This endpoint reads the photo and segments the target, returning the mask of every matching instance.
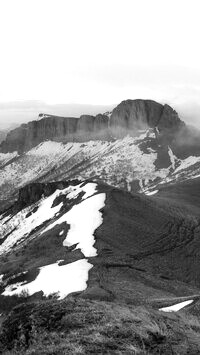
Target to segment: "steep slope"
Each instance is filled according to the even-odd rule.
[[[0,191],[1,209],[3,209],[7,202],[16,198],[17,190],[26,184],[34,181],[43,182],[80,178],[85,179],[91,178],[97,181],[102,181],[112,185],[129,191],[147,193],[145,194],[154,193],[164,185],[195,178],[200,175],[200,156],[188,156],[185,158],[179,158],[173,151],[171,147],[163,142],[161,133],[155,129],[146,129],[148,130],[138,131],[138,136],[132,137],[129,135],[121,139],[114,138],[110,141],[97,140],[80,143],[63,143],[48,141],[40,144],[36,147],[23,154],[19,155],[17,152],[0,154]]]
[[[161,298],[166,299],[185,296],[191,297],[199,294],[199,227],[199,201],[196,206],[196,215],[181,203],[165,201],[163,197],[148,197],[137,194],[132,194],[109,186],[90,182],[71,181],[48,184],[33,184],[21,189],[18,202],[1,216],[0,272],[2,280],[1,287],[2,297],[15,295],[28,290],[30,295],[43,290],[45,296],[57,291],[61,298],[74,291],[83,291],[82,297],[98,299],[122,300],[139,304],[150,303]],[[71,284],[72,274],[74,279]]]
[[[156,192],[164,185],[195,178],[200,175],[200,141],[198,132],[185,125],[180,119],[175,111],[169,106],[160,104],[150,100],[127,100],[121,102],[112,112],[95,116],[83,115],[79,118],[66,118],[43,114],[39,114],[39,120],[21,126],[9,133],[6,140],[1,144],[0,163],[0,191],[1,211],[8,205],[10,200],[15,201],[17,190],[26,184],[34,181],[43,182],[80,178],[85,179],[91,178],[97,181],[102,181],[129,191],[151,194]]]

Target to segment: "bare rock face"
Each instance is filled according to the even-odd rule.
[[[63,189],[69,186],[74,186],[80,183],[80,181],[78,180],[70,180],[66,181],[60,181],[48,183],[31,183],[21,188],[19,191],[18,199],[16,203],[17,207],[23,208],[34,203],[38,201],[44,196],[46,197],[51,195],[53,193],[58,189],[62,190]]]
[[[81,131],[86,132],[90,132],[94,133],[99,131],[108,129],[108,116],[104,114],[98,114],[97,116],[85,115],[80,116],[77,126],[77,132]]]
[[[93,139],[110,139],[112,133],[112,129],[125,129],[123,134],[127,134],[126,130],[136,130],[151,127],[158,127],[159,131],[166,131],[170,134],[180,129],[184,124],[180,119],[175,111],[169,105],[162,105],[154,101],[137,99],[139,100],[130,100],[122,101],[113,111],[111,115],[99,114],[97,116],[87,115],[83,115],[79,118],[69,117],[61,117],[39,113],[39,120],[30,122],[27,124],[23,124],[19,127],[9,132],[5,140],[0,144],[0,151],[4,153],[16,151],[20,153],[28,150],[46,140],[55,140],[67,142],[74,141],[85,141]]]
[[[160,118],[158,123],[158,127],[160,130],[167,129],[174,129],[179,128],[184,126],[184,124],[180,119],[178,116],[177,112],[170,107],[170,106],[166,104],[163,108],[162,114]]]
[[[1,143],[0,150],[3,152],[8,152],[17,151],[20,153],[30,149],[43,141],[48,140],[52,140],[58,138],[69,136],[69,140],[75,134],[77,127],[77,118],[67,117],[67,118],[48,115],[41,119],[36,121],[32,121],[27,124],[23,124],[19,127],[9,132],[7,136],[5,141]]]
[[[127,100],[121,102],[113,111],[110,120],[110,126],[113,127],[120,126],[127,129],[141,129],[145,127],[152,126],[156,126],[159,118],[162,112],[163,106],[153,101],[149,102],[142,100]]]
[[[150,100],[127,100],[121,102],[113,111],[110,120],[110,127],[115,127],[119,126],[129,130],[134,129],[143,129],[149,127],[158,127],[159,130],[168,129],[177,129],[183,124],[179,118],[177,113],[170,106],[166,105],[162,105],[154,101]]]

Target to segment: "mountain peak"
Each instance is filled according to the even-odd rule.
[[[157,126],[160,130],[167,129],[176,129],[180,128],[183,124],[175,110],[167,104],[163,105],[157,102],[152,100],[148,100],[138,99],[133,100],[127,99],[129,100],[122,101],[112,112],[110,124],[120,126],[127,129],[141,129],[149,127],[153,128]]]
[[[145,100],[141,99],[129,100],[123,101],[113,109],[112,113],[94,115],[81,115],[80,118],[70,117],[63,117],[40,113],[37,120],[24,124],[17,128],[9,132],[5,140],[0,146],[0,151],[4,153],[16,151],[20,153],[24,152],[44,141],[49,140],[57,140],[65,142],[96,140],[97,139],[109,140],[112,136],[112,131],[119,130],[122,136],[133,131],[148,128],[153,128],[158,127],[159,131],[166,131],[175,132],[181,128],[184,124],[180,119],[176,111],[168,105],[163,105],[152,100]]]

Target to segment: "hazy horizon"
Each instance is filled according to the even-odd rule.
[[[200,5],[199,0],[193,0],[192,4],[187,0],[139,0],[103,0],[99,1],[89,0],[18,0],[8,0],[0,3],[0,22],[1,44],[0,73],[0,128],[6,127],[36,119],[39,112],[46,112],[65,115],[79,115],[85,113],[98,113],[118,104],[123,100],[142,98],[170,104],[186,122],[200,127],[200,50],[198,44],[198,35],[200,31],[200,23],[199,19]]]
[[[88,114],[95,115],[99,113],[103,113],[107,111],[110,111],[123,100],[115,104],[107,105],[75,104],[63,104],[51,105],[43,102],[37,101],[28,101],[0,103],[0,130],[9,130],[13,129],[23,123],[26,123],[38,119],[39,113],[51,114],[61,116],[75,117],[79,117],[83,114]],[[173,104],[168,101],[163,101],[162,104],[166,103],[172,106],[178,113],[180,118],[188,124],[200,128],[200,121],[199,117],[200,113],[200,106],[195,103],[186,104]],[[124,99],[131,99],[129,97]],[[141,99],[143,97],[137,97]],[[149,98],[150,100],[153,98]]]

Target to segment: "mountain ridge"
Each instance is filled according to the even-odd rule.
[[[68,142],[74,142],[87,141],[93,139],[104,139],[108,140],[112,139],[113,133],[118,134],[122,137],[126,135],[128,131],[137,131],[148,127],[153,128],[157,127],[158,130],[172,135],[185,126],[184,122],[181,121],[176,111],[167,104],[163,105],[151,100],[135,99],[137,100],[128,100],[122,101],[119,105],[115,107],[111,113],[97,114],[96,116],[90,115],[81,115],[80,118],[74,117],[64,117],[51,115],[40,113],[37,120],[24,124],[9,132],[6,138],[0,145],[0,150],[2,153],[15,152],[22,153],[32,148],[45,140],[58,140]]]

